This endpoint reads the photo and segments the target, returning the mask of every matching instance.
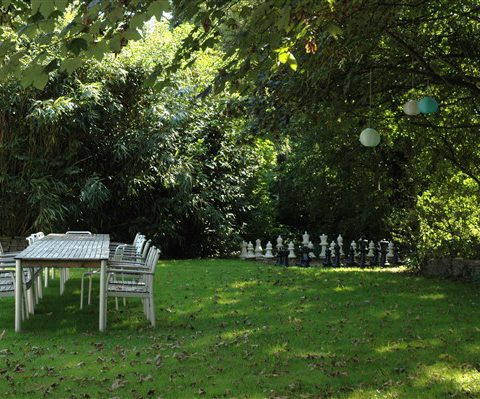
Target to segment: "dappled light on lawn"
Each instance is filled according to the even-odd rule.
[[[5,397],[28,397],[40,390],[50,397],[112,397],[159,396],[166,398],[191,397],[308,397],[355,398],[474,397],[479,394],[478,366],[480,351],[478,303],[480,299],[477,287],[449,281],[429,280],[398,270],[283,268],[235,260],[160,261],[156,278],[157,327],[153,329],[141,315],[141,302],[131,299],[116,312],[113,299],[109,301],[108,330],[105,335],[97,333],[98,297],[94,294],[92,305],[80,311],[78,307],[78,274],[67,285],[65,296],[59,301],[55,282],[47,289],[34,317],[24,323],[24,332],[20,335],[13,334],[13,301],[7,298],[0,303],[0,325],[7,330],[0,342],[0,388]],[[94,293],[98,293],[98,281],[94,281]]]

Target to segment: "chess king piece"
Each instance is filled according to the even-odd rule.
[[[321,251],[319,257],[323,259],[327,258],[326,257],[326,250],[328,246],[328,236],[324,234],[323,233],[320,237],[320,241]]]
[[[306,230],[303,236],[302,234],[302,240],[303,240],[302,242],[303,246],[308,246],[308,244],[310,240],[310,236],[307,232]]]
[[[283,240],[280,234],[279,236],[278,236],[276,241],[277,241],[276,247],[277,251],[279,251],[283,249]]]
[[[261,244],[261,240],[259,239],[256,240],[255,253],[255,257],[258,258],[262,258],[263,256],[263,250]]]

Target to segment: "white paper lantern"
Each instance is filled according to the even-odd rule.
[[[403,109],[405,113],[406,114],[412,116],[418,115],[420,112],[418,105],[418,102],[414,100],[409,100],[404,104]]]
[[[370,147],[376,147],[380,142],[380,136],[378,132],[375,129],[371,128],[366,128],[361,132],[360,137],[360,141],[363,146]]]

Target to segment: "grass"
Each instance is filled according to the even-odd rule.
[[[161,261],[156,278],[157,327],[153,330],[144,319],[140,303],[132,299],[118,313],[109,302],[108,333],[97,333],[98,301],[83,311],[79,310],[79,279],[69,280],[64,297],[58,297],[58,284],[48,288],[36,314],[24,323],[24,333],[14,334],[14,301],[10,298],[0,298],[0,334],[6,329],[0,341],[0,390],[2,398],[151,398],[236,397],[261,398],[268,397],[303,398],[480,398],[480,302],[478,286],[448,281],[427,279],[393,270],[327,269],[281,268],[234,260]]]

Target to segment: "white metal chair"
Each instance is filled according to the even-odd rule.
[[[145,262],[139,262],[116,260],[111,260],[108,262],[107,295],[116,298],[121,297],[125,298],[132,297],[142,298],[143,302],[145,315],[150,322],[152,326],[155,326],[154,284],[154,275],[156,266],[161,252],[153,245],[148,252]]]
[[[110,258],[114,260],[136,261],[141,262],[145,261],[151,241],[144,241],[144,239],[138,239],[133,248],[128,244],[119,244],[116,248],[115,252],[110,251]],[[97,274],[99,270],[90,270],[82,274],[81,278],[80,309],[83,309],[84,287],[84,281],[87,276],[89,280],[88,289],[87,304],[91,305],[91,296],[93,275]],[[118,300],[117,298],[116,303],[118,309]],[[124,305],[126,304],[126,300],[124,297]]]
[[[0,297],[15,297],[15,259],[4,256],[0,260]],[[32,290],[34,279],[32,276],[32,269],[26,269],[24,273],[22,284],[23,284],[23,298],[22,315],[22,319],[28,318],[30,313],[33,314],[35,302],[33,297]]]

